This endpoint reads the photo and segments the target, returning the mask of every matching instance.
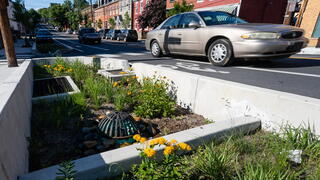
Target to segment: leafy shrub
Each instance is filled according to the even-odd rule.
[[[113,86],[114,90],[114,101],[115,109],[119,111],[128,110],[126,111],[131,111],[137,103],[137,101],[136,97],[140,88],[140,84],[139,83],[136,79],[136,77],[131,77],[133,78],[124,78],[120,81],[114,82],[112,86]]]
[[[160,78],[153,75],[153,78],[144,78],[141,83],[141,87],[137,96],[137,105],[135,106],[134,113],[139,116],[144,117],[150,118],[161,117],[168,117],[172,115],[175,111],[176,103],[174,98],[175,92],[171,91],[173,88],[169,81],[164,78]]]
[[[59,172],[55,173],[59,176],[55,179],[58,180],[73,180],[75,179],[75,175],[77,171],[73,169],[75,168],[74,162],[70,161],[66,161],[59,164],[59,168],[58,170]]]

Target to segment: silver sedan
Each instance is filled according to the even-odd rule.
[[[145,44],[147,50],[151,50],[151,54],[156,57],[166,54],[179,54],[197,56],[207,56],[209,60],[213,65],[220,66],[230,65],[235,58],[261,58],[259,59],[288,57],[299,52],[303,48],[307,46],[308,40],[304,36],[304,30],[296,27],[277,24],[259,24],[249,23],[231,14],[218,11],[200,11],[198,12],[191,12],[179,14],[168,18],[159,26],[147,34],[147,38]]]

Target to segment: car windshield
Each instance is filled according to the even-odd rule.
[[[95,33],[95,30],[92,28],[88,29],[83,29],[83,33]]]
[[[223,12],[222,12],[204,11],[202,12],[198,12],[199,14],[202,18],[207,26],[215,25],[228,24],[234,24],[247,23],[247,22],[231,14]]]

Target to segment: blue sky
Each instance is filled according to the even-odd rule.
[[[28,9],[32,8],[37,9],[47,7],[49,7],[50,3],[61,3],[65,0],[24,0],[26,8]]]

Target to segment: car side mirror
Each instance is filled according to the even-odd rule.
[[[187,25],[191,28],[200,28],[201,26],[198,22],[194,21],[192,21]]]

